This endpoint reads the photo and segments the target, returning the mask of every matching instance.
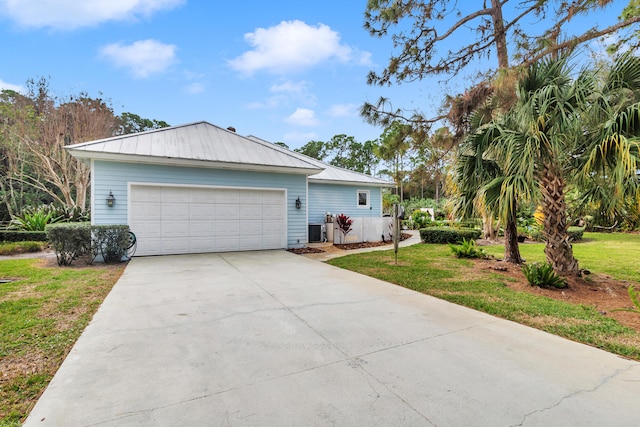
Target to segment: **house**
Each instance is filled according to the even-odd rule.
[[[272,249],[301,247],[309,243],[309,230],[327,221],[327,213],[343,213],[352,217],[379,223],[373,227],[376,233],[385,228],[382,219],[382,188],[394,185],[383,180],[331,166],[255,137],[241,136],[231,129],[224,129],[205,122],[188,124],[72,145],[65,147],[71,155],[90,164],[92,223],[97,224],[128,224],[138,239],[137,255],[154,255]]]

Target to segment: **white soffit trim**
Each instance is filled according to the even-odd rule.
[[[192,167],[216,169],[225,169],[251,171],[282,172],[308,175],[317,173],[320,168],[300,168],[281,166],[274,166],[245,163],[230,163],[205,160],[195,160],[187,159],[167,158],[133,155],[128,154],[124,155],[109,153],[89,152],[82,150],[67,149],[72,156],[84,161],[98,160],[138,164],[155,164],[171,166]]]

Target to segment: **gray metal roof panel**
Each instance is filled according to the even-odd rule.
[[[298,169],[317,170],[322,169],[318,165],[294,155],[275,149],[273,145],[261,143],[205,122],[199,122],[190,124],[160,129],[77,144],[66,147],[71,152],[84,152],[84,157],[90,157],[90,152],[118,155],[145,156],[161,158],[172,158],[186,160],[199,160],[220,163],[261,165],[271,167],[278,167]]]

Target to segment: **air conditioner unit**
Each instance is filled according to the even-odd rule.
[[[309,242],[312,243],[317,243],[322,242],[322,225],[320,224],[309,224],[308,227]]]

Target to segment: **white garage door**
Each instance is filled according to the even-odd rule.
[[[283,190],[254,190],[138,185],[131,185],[129,224],[138,239],[136,255],[156,255],[274,249],[286,247],[285,195]]]

